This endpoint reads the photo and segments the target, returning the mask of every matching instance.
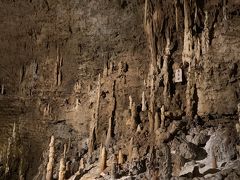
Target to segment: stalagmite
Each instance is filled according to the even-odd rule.
[[[104,172],[104,170],[107,166],[106,162],[107,160],[107,154],[106,149],[104,146],[101,151],[99,159],[100,159],[99,164],[99,172],[100,174],[103,170]]]
[[[155,131],[159,128],[160,124],[160,120],[158,112],[155,113],[154,124],[154,131]]]
[[[129,96],[129,110],[133,109],[132,108],[133,101],[131,96]]]
[[[131,162],[132,161],[132,157],[133,145],[133,136],[130,141],[130,143],[128,147],[128,161]]]
[[[105,146],[108,147],[112,138],[112,117],[109,118],[109,123],[108,128],[107,135],[105,143]]]
[[[148,111],[149,127],[149,133],[152,133],[154,129],[154,119],[153,115],[151,111]]]
[[[54,159],[54,152],[55,154],[54,145],[54,140],[55,142],[54,136],[51,136],[51,138],[49,146],[49,157],[47,166],[46,179],[47,180],[52,180],[53,173]]]
[[[165,108],[163,105],[161,108],[161,129],[164,129],[165,127]]]
[[[118,155],[118,164],[122,165],[124,162],[124,158],[122,152],[122,150],[119,150]]]
[[[143,112],[147,110],[147,104],[146,103],[145,94],[143,90],[142,97],[142,110]]]
[[[142,131],[142,130],[140,123],[137,127],[137,128],[136,132],[139,133]]]
[[[84,159],[82,157],[80,160],[79,167],[79,171],[83,170],[84,169],[85,169]]]
[[[65,164],[65,160],[63,156],[60,161],[59,173],[59,177],[58,180],[64,180],[65,178],[66,169]]]

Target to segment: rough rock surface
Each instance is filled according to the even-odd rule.
[[[239,131],[240,103],[240,49],[240,0],[172,0],[57,0],[0,0],[0,158],[0,179],[32,179],[36,180],[45,179],[67,179],[212,179],[239,179],[240,136]],[[54,142],[50,143],[50,136],[54,137]]]

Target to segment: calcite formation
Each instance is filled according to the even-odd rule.
[[[240,179],[240,73],[239,69],[240,59],[240,2],[236,0],[172,0],[112,0],[80,0],[51,0],[7,1],[1,0],[0,5],[0,152],[0,180],[24,180],[107,179]]]

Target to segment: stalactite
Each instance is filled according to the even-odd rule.
[[[162,70],[164,87],[163,94],[164,100],[164,104],[165,106],[169,106],[170,100],[170,91],[169,87],[170,89],[169,74],[169,67],[168,69],[169,64],[170,48],[170,40],[171,39],[167,38],[167,44],[166,42],[165,52],[163,58],[164,59],[163,64]]]
[[[178,31],[179,27],[178,28],[179,20],[179,13],[178,12],[179,4],[178,0],[174,0],[175,10],[175,21],[176,31]]]
[[[159,128],[160,124],[160,120],[158,112],[155,113],[154,124],[154,131],[155,131]]]
[[[122,152],[122,150],[119,150],[118,155],[118,164],[122,165],[124,162],[124,158]]]
[[[227,0],[223,0],[223,4],[222,9],[223,7],[222,11],[223,9],[223,20],[226,21],[227,19],[227,11],[226,6],[227,4]]]
[[[142,110],[143,112],[147,110],[147,104],[146,103],[145,94],[143,90],[142,97]]]
[[[56,77],[57,75],[56,80],[56,85],[59,86],[61,85],[62,81],[62,71],[63,59],[60,53],[59,47],[57,47],[57,60],[56,73]]]
[[[210,42],[209,31],[209,27],[208,18],[209,20],[208,16],[208,12],[206,10],[205,13],[204,27],[202,35],[202,53],[205,54],[208,52]]]
[[[59,180],[64,180],[65,178],[66,168],[65,163],[65,159],[63,156],[60,160],[59,172],[58,179]]]
[[[100,174],[103,170],[104,172],[104,170],[107,166],[106,162],[107,160],[107,154],[106,149],[104,146],[101,150],[99,160],[100,158],[99,165],[99,172]]]
[[[190,63],[192,59],[193,53],[192,46],[193,46],[191,24],[191,20],[190,7],[189,2],[188,0],[184,0],[184,42],[182,56],[182,62],[185,63],[185,62]]]
[[[55,154],[54,143],[55,141],[54,136],[51,136],[51,138],[49,146],[49,157],[47,166],[46,179],[47,180],[52,180],[53,173],[54,159],[54,152]]]

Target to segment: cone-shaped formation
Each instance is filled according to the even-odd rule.
[[[49,157],[47,167],[46,180],[52,180],[53,171],[54,161],[54,155],[55,151],[54,146],[54,140],[55,142],[54,136],[51,136],[51,138],[49,146]]]
[[[64,180],[65,179],[65,175],[66,171],[65,172],[66,169],[65,164],[65,160],[63,156],[60,161],[59,172],[59,176],[58,180]]]
[[[132,160],[133,144],[133,139],[134,141],[133,136],[130,141],[130,143],[128,147],[128,161],[131,162]]]
[[[122,165],[124,162],[124,158],[122,152],[122,150],[119,150],[118,157],[118,164]]]
[[[100,158],[99,165],[99,172],[100,174],[103,170],[104,172],[104,170],[107,166],[106,162],[107,160],[107,154],[106,149],[104,146],[101,150],[99,160]]]

